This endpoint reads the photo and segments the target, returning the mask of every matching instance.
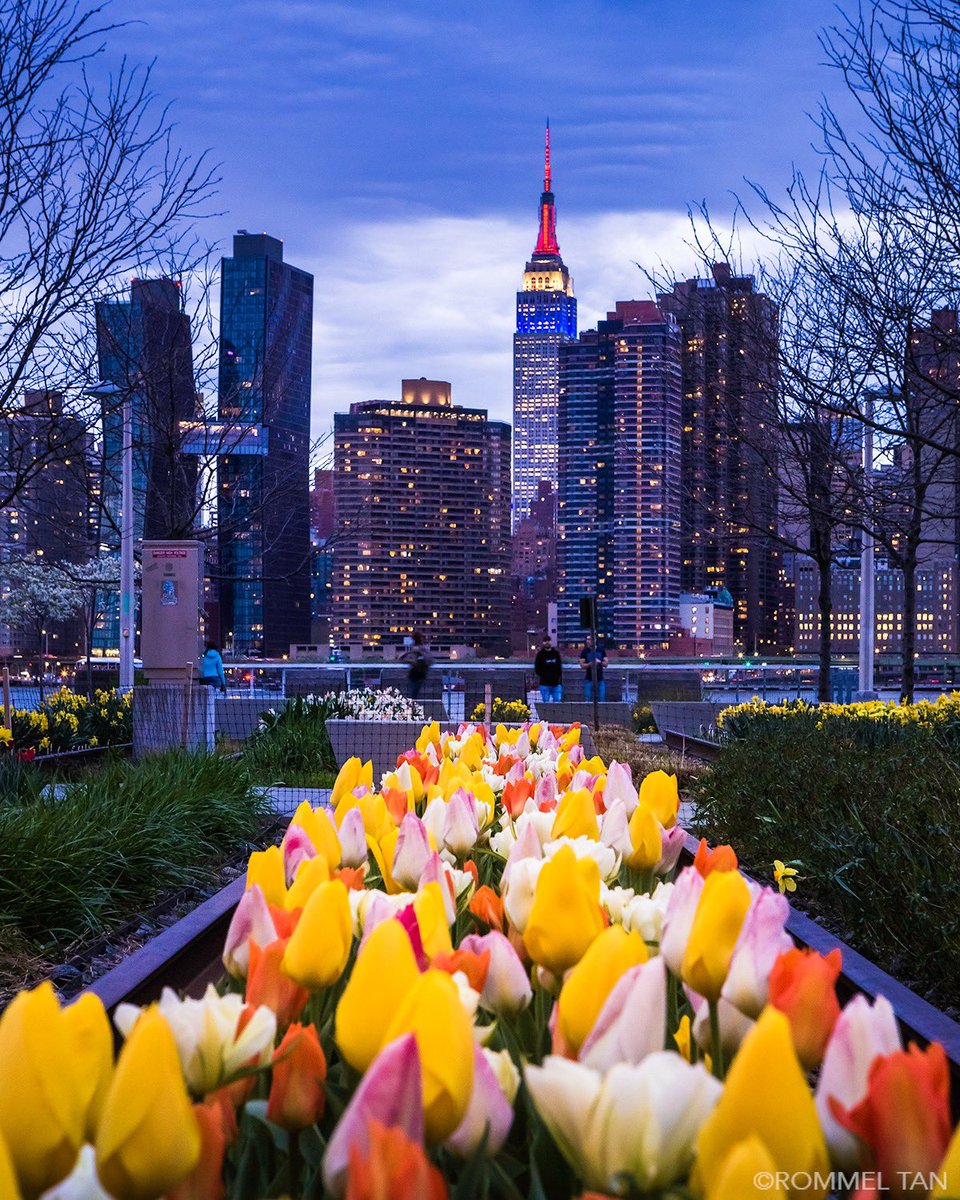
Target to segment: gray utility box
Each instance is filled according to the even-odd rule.
[[[144,672],[149,680],[159,682],[182,682],[196,674],[201,655],[200,637],[202,602],[202,544],[194,540],[177,541],[143,541],[141,611],[141,655]]]

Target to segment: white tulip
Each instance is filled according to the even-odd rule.
[[[525,930],[533,904],[537,881],[543,863],[542,859],[523,858],[512,865],[509,878],[504,886],[503,895],[505,913],[513,926],[521,935]]]

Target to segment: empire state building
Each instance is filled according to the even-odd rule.
[[[521,290],[517,294],[514,351],[513,464],[514,527],[529,514],[531,502],[537,498],[539,481],[548,481],[556,493],[558,466],[558,403],[559,388],[558,345],[577,338],[577,308],[572,279],[560,255],[556,234],[555,200],[552,190],[549,123],[546,128],[544,185],[539,204],[539,231],[535,249],[525,268]]]

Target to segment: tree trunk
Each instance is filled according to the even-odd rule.
[[[832,624],[832,562],[829,531],[825,536],[823,531],[814,526],[811,532],[815,560],[818,568],[819,657],[818,668],[818,700],[823,703],[831,700]]]
[[[902,648],[902,665],[901,698],[904,703],[912,704],[914,700],[915,680],[916,612],[916,549],[910,548],[903,559],[902,568],[904,590],[902,615],[903,623],[901,644]]]

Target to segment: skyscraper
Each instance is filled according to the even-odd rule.
[[[767,439],[776,427],[777,313],[773,301],[755,291],[753,277],[733,275],[727,263],[716,263],[710,279],[692,279],[675,284],[672,292],[657,297],[661,310],[674,316],[682,329],[683,388],[681,518],[683,533],[681,576],[682,591],[699,593],[722,586],[728,589],[734,600],[735,637],[751,654],[791,642],[790,631],[779,628],[780,592],[780,552],[776,537],[778,517],[778,477]]]
[[[598,596],[599,632],[608,643],[631,652],[663,647],[679,629],[680,565],[680,453],[681,431],[680,330],[674,318],[649,301],[619,302],[604,322],[559,349],[559,400],[558,625],[560,642],[573,645],[581,638],[578,611],[581,596]]]
[[[313,276],[283,261],[283,242],[265,234],[253,235],[241,230],[234,238],[233,256],[222,260],[219,383],[220,418],[236,430],[260,426],[266,454],[233,453],[220,458],[218,488],[221,626],[224,640],[238,653],[286,653],[291,643],[310,641],[310,545],[309,466]]]
[[[557,475],[558,347],[577,337],[577,303],[573,293],[573,281],[561,257],[556,234],[556,221],[550,157],[550,129],[546,126],[544,188],[539,201],[539,232],[533,255],[524,270],[522,289],[517,294],[514,346],[513,473],[513,528],[529,514],[531,503],[537,499],[539,482],[545,479],[556,489]]]
[[[419,632],[435,649],[472,645],[485,652],[506,652],[508,639],[510,502],[510,429],[506,424],[488,420],[486,411],[454,405],[449,382],[405,379],[400,400],[376,400],[352,405],[349,413],[335,415],[334,497],[337,535],[334,542],[333,628],[341,642],[399,646],[404,636]]]

